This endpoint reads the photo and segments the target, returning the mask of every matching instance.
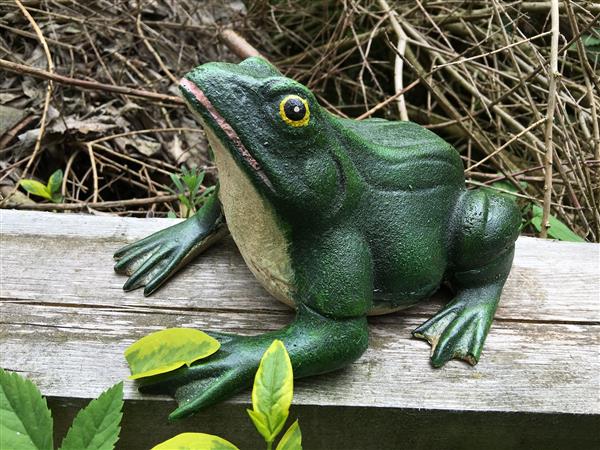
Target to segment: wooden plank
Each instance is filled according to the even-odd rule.
[[[488,339],[485,356],[475,369],[457,361],[439,370],[430,369],[426,343],[409,338],[410,331],[421,322],[419,318],[395,315],[372,320],[370,346],[365,355],[348,369],[313,379],[299,381],[295,401],[300,404],[313,403],[335,406],[395,407],[487,411],[565,413],[600,413],[597,395],[591,395],[600,369],[597,358],[598,328],[588,325],[531,323],[497,323]],[[250,333],[276,329],[286,324],[292,315],[277,315],[257,311],[233,314],[229,312],[196,312],[181,314],[148,313],[117,311],[111,308],[68,308],[7,302],[3,307],[2,366],[11,369],[26,370],[41,384],[47,395],[92,398],[107,386],[126,378],[129,374],[122,353],[129,344],[151,331],[176,326]],[[132,382],[126,384],[127,398],[142,399]],[[236,397],[236,402],[246,403],[246,394]]]
[[[293,408],[308,425],[302,427],[312,448],[369,448],[355,444],[375,435],[380,448],[398,448],[411,428],[424,431],[412,447],[421,449],[433,443],[451,448],[454,441],[461,449],[484,445],[476,430],[484,430],[499,443],[536,442],[537,431],[544,430],[548,449],[562,442],[558,426],[571,425],[582,432],[600,425],[600,245],[559,243],[528,238],[519,238],[514,267],[480,362],[474,369],[456,360],[439,370],[430,367],[427,343],[410,338],[410,331],[438,309],[442,298],[389,316],[371,318],[370,348],[361,359],[343,371],[297,382]],[[145,299],[140,291],[125,293],[120,289],[125,278],[112,273],[112,253],[122,245],[176,222],[168,219],[139,219],[2,210],[0,214],[0,308],[0,366],[27,373],[50,399],[63,430],[76,409],[114,383],[125,378],[128,374],[122,352],[131,342],[152,331],[175,325],[252,334],[280,328],[292,318],[291,310],[270,297],[251,276],[230,239],[210,250],[153,296]],[[230,435],[241,445],[253,434],[242,407],[250,402],[248,391],[177,426],[167,426],[165,416],[175,403],[166,397],[140,396],[132,382],[125,382],[129,427],[124,426],[122,448],[146,448],[177,432],[195,430]],[[157,425],[150,436],[135,437],[142,419]],[[575,428],[569,428],[569,443],[590,443],[594,433],[574,436]],[[339,431],[339,423],[359,420],[369,429]],[[451,434],[452,426],[461,427],[467,435]],[[441,421],[440,436],[430,433]],[[324,435],[337,437],[335,442],[318,438]]]
[[[60,302],[75,304],[84,299],[92,304],[113,304],[116,295],[122,305],[143,307],[228,309],[241,310],[256,307],[271,310],[287,311],[287,307],[272,299],[258,284],[246,267],[232,242],[221,245],[189,266],[175,279],[147,300],[139,291],[124,293],[120,289],[125,279],[109,270],[113,263],[112,254],[121,246],[177,222],[172,219],[144,219],[3,210],[0,220],[3,234],[6,238],[5,266],[12,269],[3,282],[4,295],[26,300],[42,300],[46,291],[61,293]],[[516,258],[496,316],[497,320],[533,320],[578,323],[600,322],[600,309],[598,305],[600,294],[600,245],[546,241],[521,237],[517,242]],[[39,267],[33,275],[25,261],[18,261],[26,250],[29,260],[55,259],[47,268]],[[408,313],[429,316],[439,308],[439,302],[420,306]],[[75,256],[60,257],[68,251],[66,244],[77,246],[81,250]],[[79,286],[74,296],[72,287],[64,286],[65,280],[70,278]],[[57,277],[56,262],[61,264],[61,274]]]

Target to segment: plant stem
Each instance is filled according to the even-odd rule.
[[[148,98],[154,100],[171,102],[182,106],[184,102],[183,98],[138,89],[134,89],[121,86],[117,86],[64,76],[30,66],[14,63],[8,60],[0,59],[0,68],[9,71],[21,74],[30,75],[37,78],[52,80],[62,84],[77,86],[84,89],[97,90],[112,92],[139,97]]]
[[[553,135],[554,115],[556,103],[557,87],[557,81],[560,75],[558,71],[558,52],[559,30],[559,0],[552,0],[551,5],[551,25],[552,31],[550,61],[549,74],[549,89],[545,138],[545,143],[546,151],[544,169],[545,178],[544,187],[544,194],[543,211],[540,238],[547,238],[548,234],[550,210],[552,191],[553,149],[554,151]]]

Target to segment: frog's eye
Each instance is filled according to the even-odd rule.
[[[285,123],[291,126],[298,127],[306,126],[309,123],[310,113],[308,102],[303,98],[296,95],[288,95],[280,102],[279,111],[281,117]]]

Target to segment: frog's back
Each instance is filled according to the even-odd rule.
[[[440,285],[448,264],[448,251],[452,226],[452,215],[458,200],[465,188],[462,162],[457,151],[449,144],[432,132],[414,123],[408,122],[392,122],[380,119],[361,121],[343,119],[338,122],[341,134],[347,140],[345,145],[364,186],[360,202],[353,211],[352,223],[358,223],[368,242],[373,256],[375,269],[373,314],[384,313],[407,307],[432,294]]]
[[[353,142],[348,147],[355,163],[364,179],[371,187],[385,191],[415,191],[420,189],[439,188],[443,185],[464,186],[463,166],[457,151],[448,143],[431,131],[415,123],[407,121],[389,121],[382,119],[369,119],[360,121],[349,119],[337,119],[345,136]]]

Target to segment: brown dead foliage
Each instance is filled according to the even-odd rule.
[[[41,148],[26,176],[45,182],[53,171],[61,168],[65,174],[63,186],[64,203],[115,202],[109,211],[119,214],[165,214],[171,208],[177,209],[177,202],[145,204],[131,208],[128,204],[118,205],[119,200],[169,195],[164,185],[171,185],[168,173],[177,173],[182,165],[197,166],[214,175],[214,168],[208,157],[206,143],[195,121],[182,105],[53,83],[53,90],[48,110]],[[245,9],[240,2],[149,2],[111,1],[89,2],[67,1],[23,1],[24,5],[37,23],[48,45],[56,72],[73,78],[178,96],[177,79],[192,67],[211,60],[236,61],[228,49],[218,42],[216,32],[223,24],[234,25]],[[0,170],[2,194],[8,194],[20,179],[33,151],[42,126],[40,121],[48,81],[0,71]],[[29,22],[13,1],[1,1],[0,6],[0,58],[46,70],[48,66],[42,47]],[[11,203],[39,201],[38,197],[27,199],[20,195],[12,198]]]
[[[238,31],[286,74],[308,85],[331,112],[352,117],[378,116],[396,120],[404,117],[429,127],[453,143],[464,159],[468,185],[516,191],[527,222],[544,208],[585,239],[598,242],[600,235],[600,23],[600,5],[589,1],[560,1],[557,45],[552,43],[551,1],[412,1],[352,0],[219,2],[213,1],[84,2],[59,0],[23,2],[45,36],[57,74],[177,96],[175,80],[192,67],[210,60],[239,61],[217,37],[226,26]],[[57,167],[65,170],[65,203],[116,201],[108,210],[117,214],[163,214],[178,207],[176,202],[118,206],[119,200],[167,195],[168,176],[183,165],[203,167],[213,174],[204,139],[192,118],[181,105],[102,91],[90,91],[54,83],[41,150],[31,165],[30,175],[44,181]],[[31,157],[39,131],[47,81],[4,72],[0,80],[0,103],[3,115],[0,130],[0,176],[3,192],[15,185]],[[12,1],[0,1],[0,52],[2,59],[46,69],[47,62],[34,29]],[[549,200],[543,200],[548,149],[552,149],[552,180]],[[549,99],[555,102],[553,121],[547,126]],[[553,45],[558,58],[556,74],[550,70]],[[539,229],[529,223],[524,230],[536,234]],[[95,140],[118,134],[114,139]],[[131,135],[136,130],[153,130]],[[402,88],[404,96],[395,95]]]

